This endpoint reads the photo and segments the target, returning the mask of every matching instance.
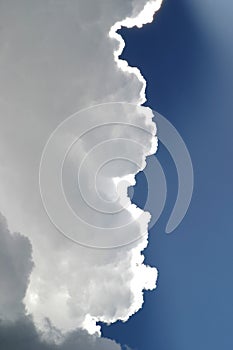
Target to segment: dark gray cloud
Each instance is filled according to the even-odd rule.
[[[31,245],[29,239],[17,233],[12,234],[9,232],[5,218],[0,213],[0,319],[9,320],[13,321],[24,314],[25,310],[22,301],[24,297],[28,283],[29,276],[33,266],[31,258]]]
[[[13,323],[0,322],[0,348],[6,350],[12,350],[16,348],[19,350],[88,350],[119,350],[122,348],[110,339],[102,338],[90,335],[85,331],[80,330],[73,332],[66,336],[62,343],[58,345],[53,343],[48,343],[42,339],[40,335],[36,330],[34,325],[30,317],[24,317],[19,320]]]

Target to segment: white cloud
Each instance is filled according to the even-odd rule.
[[[118,49],[119,42],[110,38],[108,34],[112,25],[116,22],[116,29],[123,25],[131,27],[135,24],[139,26],[152,20],[152,12],[159,8],[160,1],[149,1],[142,13],[146,0],[104,0],[98,1],[86,0],[56,1],[2,0],[0,6],[1,39],[0,80],[0,119],[1,123],[0,138],[0,209],[8,219],[10,228],[22,232],[29,237],[32,244],[34,266],[25,299],[26,308],[33,316],[38,327],[43,328],[44,319],[49,318],[54,326],[63,331],[71,331],[77,328],[85,328],[92,334],[100,329],[95,325],[98,320],[109,323],[118,320],[126,320],[143,305],[143,289],[154,289],[157,274],[156,270],[144,265],[141,251],[147,246],[147,233],[141,240],[123,248],[110,250],[95,250],[78,246],[61,235],[51,223],[43,208],[40,196],[38,182],[38,172],[40,159],[43,148],[52,131],[66,118],[78,110],[99,103],[115,101],[124,101],[140,105],[144,100],[144,91],[145,83],[138,70],[134,69],[123,70],[116,56],[114,61],[113,51],[120,53],[122,46]],[[144,157],[151,152],[154,129],[149,109],[142,116],[137,110],[134,116],[127,107],[125,111],[125,122],[132,121],[150,132],[144,133],[112,127],[110,136],[124,137],[128,140],[139,140],[140,144],[131,149],[135,161],[139,164],[135,169],[130,162],[116,162],[113,167],[108,167],[99,182],[99,193],[105,197],[116,194],[113,178],[125,176],[134,173],[145,166]],[[123,141],[115,147],[106,148],[88,163],[84,177],[85,194],[90,192],[90,198],[96,200],[89,189],[91,170],[106,158],[113,155],[107,150],[119,150],[123,153],[127,153],[128,147]],[[94,146],[108,137],[110,131],[106,129],[101,135],[97,132],[94,137],[84,138],[78,152],[79,161]],[[149,217],[146,213],[133,222],[130,232],[126,232],[134,237],[146,232]],[[123,217],[117,217],[122,226],[122,220],[129,219],[130,211],[124,210]],[[92,234],[81,225],[77,227],[80,235]],[[111,222],[104,215],[102,224],[107,227]],[[81,125],[84,129],[89,126],[86,118]],[[52,188],[48,188],[48,193],[55,196]],[[60,202],[55,202],[55,209],[59,208]],[[64,143],[67,135],[62,134]],[[114,37],[112,28],[110,37]],[[68,163],[72,165],[72,156]],[[73,202],[78,206],[80,201]]]
[[[89,335],[86,331],[80,330],[63,335],[57,330],[52,328],[48,322],[45,322],[46,328],[46,336],[37,331],[32,321],[31,317],[25,317],[25,308],[22,301],[26,291],[28,283],[28,278],[33,266],[31,259],[31,247],[29,239],[18,233],[13,233],[9,232],[5,218],[0,214],[0,311],[0,343],[3,348],[12,349],[18,349],[62,350],[96,350],[100,349],[113,350],[120,350],[121,346],[109,339]]]

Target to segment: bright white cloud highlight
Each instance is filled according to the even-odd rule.
[[[142,84],[142,87],[140,93],[140,97],[137,104],[142,105],[146,100],[145,92],[146,88],[146,82],[140,71],[137,67],[132,67],[128,65],[128,62],[119,58],[123,51],[125,46],[125,43],[121,35],[116,32],[123,27],[131,28],[136,26],[140,28],[145,24],[151,23],[153,20],[154,13],[160,9],[163,0],[151,0],[146,3],[141,11],[137,12],[138,7],[142,4],[142,1],[134,2],[135,7],[133,13],[131,17],[127,17],[124,19],[115,23],[111,28],[109,34],[110,37],[116,39],[119,43],[118,49],[114,51],[114,55],[115,61],[120,69],[125,72],[127,72],[135,75]]]

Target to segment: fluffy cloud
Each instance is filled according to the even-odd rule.
[[[119,319],[125,321],[143,305],[143,289],[154,289],[157,271],[143,264],[142,250],[147,246],[147,226],[150,216],[137,209],[138,219],[133,216],[135,207],[124,208],[120,200],[118,206],[124,209],[122,216],[117,216],[118,226],[123,227],[125,219],[133,218],[133,224],[129,230],[118,230],[117,234],[132,234],[132,237],[143,235],[141,239],[128,246],[110,250],[96,250],[79,246],[61,235],[45,213],[40,196],[38,181],[38,171],[43,148],[54,129],[70,115],[83,108],[102,103],[123,101],[140,105],[144,100],[145,82],[137,70],[131,70],[120,66],[114,51],[119,52],[119,37],[113,35],[114,30],[109,34],[112,26],[117,23],[116,30],[121,25],[132,27],[132,21],[128,22],[130,17],[134,17],[134,24],[139,26],[153,19],[151,14],[159,8],[160,1],[132,0],[73,0],[67,1],[37,0],[3,0],[0,4],[1,39],[0,82],[0,118],[1,122],[0,141],[0,209],[8,219],[11,230],[22,232],[30,239],[34,266],[24,300],[27,312],[32,314],[36,325],[45,330],[48,318],[56,328],[64,332],[69,332],[78,328],[85,329],[90,333],[99,332],[96,321],[111,323]],[[155,149],[155,131],[150,110],[143,112],[126,108],[123,115],[124,122],[134,122],[134,131],[114,126],[100,134],[96,132],[94,137],[84,137],[78,151],[78,158],[69,158],[67,165],[68,170],[77,161],[81,162],[86,154],[90,154],[91,150],[109,136],[139,142],[131,148],[122,141],[115,146],[107,147],[95,157],[91,158],[83,173],[85,193],[90,193],[90,199],[94,201],[93,190],[90,186],[92,167],[98,172],[98,164],[104,164],[104,160],[113,156],[114,150],[120,150],[120,155],[130,153],[137,166],[132,166],[132,161],[116,161],[105,169],[103,174],[99,178],[98,191],[105,199],[114,198],[114,194],[120,194],[122,198],[127,200],[126,185],[117,189],[116,178],[128,178],[145,166],[145,157]],[[69,142],[76,131],[68,129],[68,134],[64,133],[57,140],[58,151],[68,137]],[[95,234],[99,230],[89,231],[80,224],[77,228],[79,235]],[[78,199],[73,204],[91,220],[98,219],[84,211]],[[113,219],[109,220],[105,214],[100,220],[103,227],[108,229]],[[54,198],[56,192],[52,186],[45,189],[46,194]],[[51,186],[58,180],[48,171],[47,178]],[[72,189],[64,176],[66,187],[72,201]],[[54,209],[60,209],[62,219],[63,211],[59,201],[55,201]],[[83,118],[80,124],[84,129],[88,127],[87,119]],[[143,129],[144,133],[138,132],[138,126]],[[107,121],[107,113],[103,120]],[[65,176],[69,179],[69,171]]]
[[[2,348],[7,349],[13,349],[15,348],[25,350],[37,349],[44,350],[102,350],[120,350],[121,346],[108,339],[90,335],[86,331],[80,330],[64,335],[57,330],[53,328],[48,320],[45,322],[46,326],[46,340],[44,335],[36,330],[31,316],[25,316],[25,309],[22,300],[24,297],[28,282],[28,278],[33,266],[31,259],[31,246],[29,240],[18,233],[13,234],[9,232],[5,218],[0,213],[0,279],[1,283],[0,296],[0,343]],[[48,342],[47,339],[52,339],[57,342]]]

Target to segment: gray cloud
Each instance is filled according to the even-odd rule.
[[[0,318],[7,320],[15,320],[23,315],[25,311],[24,305],[22,302],[27,288],[29,276],[33,265],[31,258],[31,245],[29,239],[17,233],[12,234],[9,232],[5,218],[0,213],[0,287]]]
[[[70,333],[62,340],[60,344],[50,343],[45,340],[43,340],[43,336],[39,333],[37,331],[30,317],[23,317],[18,320],[12,323],[0,321],[0,345],[1,349],[8,350],[12,350],[16,348],[19,350],[84,350],[118,350],[122,349],[120,345],[109,339],[90,335],[85,331],[79,330],[75,332]]]

